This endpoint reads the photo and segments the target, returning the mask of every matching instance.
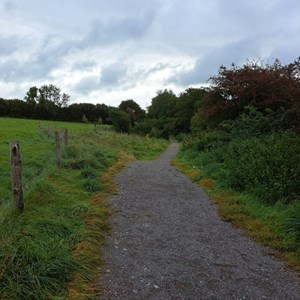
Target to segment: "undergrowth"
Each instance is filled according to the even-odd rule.
[[[82,131],[75,131],[70,139],[70,145],[64,149],[61,168],[54,167],[54,159],[46,164],[47,168],[35,181],[29,192],[25,192],[25,211],[19,215],[14,212],[9,203],[3,203],[0,215],[0,299],[92,299],[98,294],[96,280],[101,264],[101,258],[99,254],[99,246],[109,228],[106,222],[109,211],[106,199],[113,190],[112,176],[130,159],[153,158],[165,149],[167,143],[163,141],[119,134],[99,129],[94,131],[87,128]]]
[[[187,137],[181,144],[181,149],[175,163],[194,180],[204,187],[212,198],[218,205],[220,214],[224,219],[247,231],[250,236],[254,237],[264,244],[273,247],[281,257],[285,257],[293,268],[300,271],[300,154],[300,136],[290,131],[282,131],[269,128],[263,125],[270,120],[270,113],[266,116],[251,109],[249,114],[243,114],[237,119],[223,124],[222,130],[214,130],[197,132]]]

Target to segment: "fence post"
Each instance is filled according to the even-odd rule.
[[[24,208],[23,190],[22,183],[21,161],[20,146],[18,142],[16,141],[12,141],[14,142],[10,142],[10,147],[11,169],[11,173],[12,187],[13,197],[14,207],[19,213],[23,212]]]
[[[64,145],[67,146],[68,146],[68,130],[66,127],[63,132],[64,136]]]
[[[61,151],[60,136],[58,131],[55,131],[55,135],[56,151],[56,164],[59,168],[61,165]]]

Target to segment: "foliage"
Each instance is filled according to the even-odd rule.
[[[185,133],[190,132],[191,120],[192,116],[197,112],[197,107],[202,101],[205,93],[205,89],[189,88],[177,97],[171,90],[158,91],[156,97],[153,98],[151,104],[148,109],[148,113],[145,119],[140,122],[136,125],[135,132],[143,134],[150,134],[150,136],[161,137],[167,139],[171,136],[176,136]]]
[[[117,132],[125,133],[129,133],[131,130],[131,123],[130,116],[125,112],[119,109],[115,108],[111,108],[109,112],[109,116],[114,128]]]
[[[197,89],[195,88],[189,88],[180,94],[177,101],[174,115],[178,119],[177,124],[178,131],[182,133],[182,132],[186,132],[186,133],[190,132],[191,126],[191,122],[192,118],[197,112],[197,108],[199,107],[203,100],[204,95],[206,94],[206,90],[202,88]]]
[[[160,119],[170,117],[172,117],[175,109],[176,101],[177,97],[176,96],[173,92],[172,90],[165,90],[163,91],[158,91],[156,96],[152,99],[151,105],[148,108],[148,117],[154,119]]]
[[[39,88],[35,87],[30,87],[30,88],[25,97],[24,100],[29,103],[36,104],[40,104],[41,101],[53,102],[56,106],[60,107],[67,106],[68,102],[69,102],[70,96],[64,93],[62,95],[60,88],[57,87],[52,84],[48,85],[44,85]]]
[[[120,109],[129,114],[131,122],[131,125],[134,126],[136,122],[137,122],[145,118],[145,111],[133,100],[132,99],[128,100],[122,101],[120,105],[119,106]]]
[[[251,105],[261,112],[270,109],[275,112],[280,111],[280,126],[283,128],[299,128],[300,124],[300,62],[300,58],[289,65],[282,65],[277,59],[272,65],[255,62],[249,62],[240,68],[234,64],[229,68],[221,66],[219,70],[219,74],[210,78],[212,84],[204,98],[204,102],[200,104],[198,112],[203,120],[205,126],[214,127],[218,126],[224,120],[234,119],[245,111],[246,106]]]
[[[273,131],[281,130],[279,122],[280,116],[277,115],[279,114],[274,112],[270,109],[267,109],[263,112],[259,111],[253,106],[250,105],[245,107],[245,112],[238,116],[236,119],[223,121],[220,125],[221,128],[230,133],[231,136],[243,136],[243,137],[264,135]]]
[[[45,85],[39,88],[35,87],[31,87],[24,98],[24,100],[14,99],[0,99],[0,116],[6,116],[10,117],[39,119],[71,121],[80,122],[84,114],[91,122],[97,122],[101,117],[103,124],[109,124],[109,107],[104,104],[75,103],[68,106],[70,96],[64,93],[61,93],[60,89],[53,85],[47,86]]]
[[[265,137],[254,137],[246,139],[239,138],[233,141],[227,146],[224,159],[225,167],[228,171],[228,182],[230,186],[236,189],[253,193],[265,203],[273,204],[279,201],[290,203],[297,200],[300,196],[300,189],[298,180],[300,177],[300,157],[299,153],[300,145],[300,138],[294,134],[287,133],[281,134],[274,133]]]

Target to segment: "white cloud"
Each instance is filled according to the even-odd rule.
[[[154,0],[150,1],[130,0],[112,0],[108,1],[88,0],[55,0],[41,2],[37,0],[8,0],[0,3],[0,75],[1,97],[14,98],[23,98],[29,86],[47,83],[53,83],[72,96],[72,101],[103,102],[110,104],[129,98],[135,98],[144,107],[149,104],[158,89],[171,88],[176,92],[184,89],[191,85],[198,85],[204,82],[211,76],[217,74],[220,65],[228,65],[232,63],[242,64],[246,59],[259,58],[267,60],[278,58],[284,63],[288,63],[300,56],[300,23],[299,18],[300,4],[299,0],[267,0],[262,2],[258,0],[226,0],[215,0],[203,2],[196,0],[183,1],[179,0]]]

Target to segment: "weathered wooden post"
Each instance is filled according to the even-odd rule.
[[[64,141],[64,146],[68,146],[68,130],[66,127],[63,131]]]
[[[59,168],[61,165],[61,149],[60,136],[58,131],[55,131],[55,135],[56,151],[56,164]]]
[[[14,207],[19,213],[23,212],[24,208],[23,190],[22,183],[22,170],[21,161],[20,146],[18,142],[16,141],[12,141],[14,142],[10,142],[10,147],[11,169],[11,175],[12,185],[13,199]]]

